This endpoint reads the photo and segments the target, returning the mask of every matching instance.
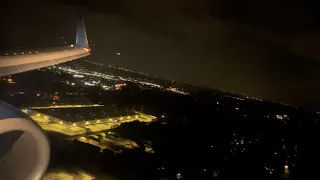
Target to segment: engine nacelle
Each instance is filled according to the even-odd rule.
[[[0,102],[0,179],[13,180],[40,180],[44,174],[47,168],[49,162],[50,156],[50,149],[48,141],[41,127],[29,117],[25,114],[19,110],[4,102]]]

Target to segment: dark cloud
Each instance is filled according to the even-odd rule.
[[[78,13],[84,14],[89,37],[96,45],[93,49],[93,54],[89,59],[144,72],[168,79],[172,79],[198,85],[227,90],[279,101],[316,107],[320,107],[320,84],[316,81],[320,78],[318,58],[320,52],[316,45],[320,36],[317,21],[320,12],[316,11],[317,4],[312,1],[305,1],[298,3],[286,1],[259,1],[247,0],[243,1],[229,0],[225,1],[193,0],[155,0],[151,1],[139,0],[106,1],[100,0],[85,1],[81,0],[42,1],[37,2],[33,1],[20,1],[3,11],[5,25],[3,42],[11,45],[22,44],[29,46],[47,46],[61,43],[60,36],[64,35],[68,41],[73,42],[74,36],[75,19]],[[120,50],[121,56],[115,54]]]

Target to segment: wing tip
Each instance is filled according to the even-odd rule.
[[[75,42],[76,47],[89,48],[89,46],[86,32],[85,25],[83,19],[82,15],[81,17],[80,15],[78,22],[77,29],[76,40],[76,44]]]

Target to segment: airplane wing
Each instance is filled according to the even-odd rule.
[[[42,129],[28,116],[19,110],[4,102],[0,102],[0,179],[17,180],[40,180],[47,169],[50,157],[50,147],[46,136]],[[52,49],[48,51],[34,51],[18,55],[6,56],[0,56],[0,77],[45,67],[91,55],[82,17],[78,23],[75,47],[62,47],[58,49]]]
[[[34,51],[26,52],[16,55],[0,56],[0,77],[24,72],[31,70],[37,69],[65,62],[84,57],[90,55],[90,49],[88,43],[85,27],[82,17],[81,19],[80,17],[77,28],[76,42],[74,47],[62,47],[49,50],[45,51]]]

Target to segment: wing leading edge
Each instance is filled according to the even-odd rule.
[[[29,54],[25,54],[8,56],[0,56],[0,77],[3,76],[15,74],[24,72],[44,67],[50,66],[61,63],[88,56],[90,55],[90,49],[88,43],[85,27],[82,17],[81,19],[80,17],[77,28],[76,43],[73,48],[67,47],[62,47],[57,50],[51,50],[44,52],[39,51],[39,52],[35,51],[35,52]]]

